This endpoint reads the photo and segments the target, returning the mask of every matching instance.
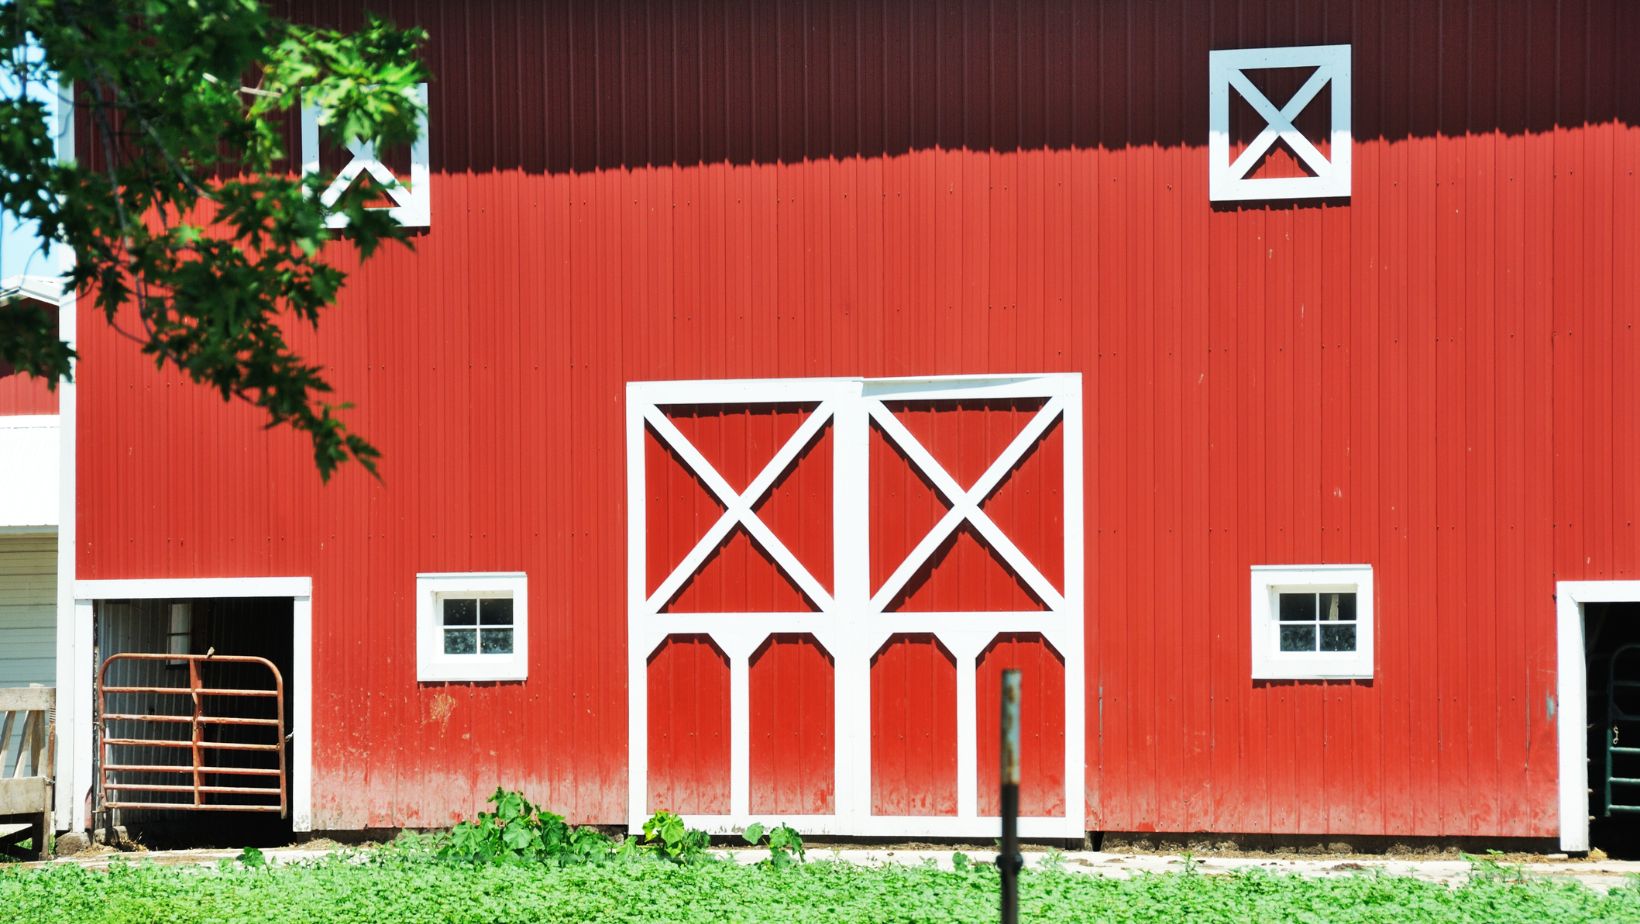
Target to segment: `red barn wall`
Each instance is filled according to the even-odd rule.
[[[0,363],[0,416],[39,415],[52,415],[58,413],[58,394],[50,388],[45,380],[8,369]]]
[[[624,382],[679,378],[1080,371],[1085,385],[1088,828],[1541,837],[1555,833],[1554,581],[1640,577],[1636,316],[1640,277],[1639,85],[1640,11],[1617,0],[1070,3],[376,3],[432,33],[432,228],[354,274],[322,333],[300,343],[329,366],[350,423],[384,451],[380,482],[354,469],[321,486],[303,441],[166,374],[81,309],[80,578],[313,575],[316,827],[446,824],[504,783],[581,821],[624,821],[626,785]],[[1353,43],[1354,193],[1347,202],[1214,207],[1207,201],[1207,61],[1210,48]],[[1377,582],[1377,666],[1372,682],[1256,684],[1249,680],[1248,567],[1256,563],[1370,562]],[[533,592],[530,679],[523,684],[419,685],[415,682],[414,573],[524,569]],[[300,2],[295,15],[353,24],[359,16]]]
[[[54,415],[59,413],[59,394],[46,379],[22,373],[8,363],[0,361],[0,416]],[[55,319],[57,309],[54,304],[46,307]]]

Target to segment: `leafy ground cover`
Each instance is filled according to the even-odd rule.
[[[447,922],[628,921],[995,921],[998,883],[994,868],[985,863],[958,864],[957,870],[899,866],[867,867],[828,861],[745,866],[708,858],[685,864],[650,855],[571,865],[528,861],[473,863],[442,858],[426,844],[411,844],[280,867],[264,866],[254,854],[213,867],[178,868],[135,863],[96,873],[69,864],[34,871],[0,867],[0,918],[6,921],[191,924],[195,922],[443,924]],[[1330,922],[1548,922],[1640,921],[1640,884],[1599,893],[1574,883],[1538,881],[1483,862],[1471,882],[1456,888],[1383,874],[1321,879],[1253,872],[1222,876],[1184,872],[1120,880],[1067,871],[1027,871],[1021,882],[1022,921],[1196,922],[1301,921]]]

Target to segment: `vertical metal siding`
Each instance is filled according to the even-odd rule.
[[[957,673],[955,659],[935,637],[924,633],[892,636],[872,659],[870,670],[870,712],[871,813],[875,815],[956,815],[958,810],[957,728],[956,697]]]
[[[57,414],[58,410],[58,393],[49,388],[45,380],[15,372],[6,372],[0,366],[0,416]]]
[[[771,637],[752,657],[749,668],[750,741],[749,746],[749,811],[773,817],[808,814],[829,814],[836,811],[834,661],[810,636],[778,635]]]
[[[647,682],[651,707],[648,734],[649,767],[647,788],[650,811],[666,810],[682,814],[727,814],[730,810],[730,669],[727,657],[706,636],[673,635],[649,658]]]
[[[1640,260],[1640,101],[1621,64],[1640,56],[1640,11],[1616,0],[1019,2],[452,3],[400,0],[377,7],[432,33],[433,224],[412,252],[390,252],[353,277],[322,335],[294,338],[328,365],[354,424],[386,453],[380,483],[354,470],[321,487],[301,440],[150,367],[87,312],[82,318],[79,574],[86,578],[312,574],[315,588],[315,823],[322,828],[442,824],[476,807],[496,783],[521,787],[580,821],[622,820],[625,783],[622,383],[671,378],[1081,371],[1085,379],[1089,828],[1543,836],[1555,830],[1554,580],[1640,577],[1636,318]],[[1206,199],[1207,50],[1327,42],[1354,44],[1354,194],[1348,202],[1214,208]],[[1378,582],[1377,674],[1371,683],[1250,683],[1246,570],[1251,563],[1369,561]],[[532,576],[532,669],[526,684],[415,684],[412,577],[419,570],[517,570]],[[923,690],[943,675],[905,650],[890,657],[902,684]],[[296,15],[356,24],[351,6],[300,1]]]

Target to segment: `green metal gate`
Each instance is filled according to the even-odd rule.
[[[1606,729],[1602,739],[1604,743],[1605,777],[1602,814],[1640,813],[1640,678],[1640,665],[1640,644],[1627,644],[1616,649],[1611,655],[1606,686]]]

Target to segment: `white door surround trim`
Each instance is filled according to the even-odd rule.
[[[1051,817],[1020,818],[1022,836],[1079,839],[1085,832],[1085,728],[1081,376],[1074,374],[1022,374],[899,379],[780,379],[628,383],[626,393],[628,516],[629,825],[637,832],[648,814],[648,713],[646,677],[648,657],[673,634],[707,634],[730,661],[730,793],[728,814],[686,815],[687,822],[717,834],[739,830],[755,820],[788,822],[806,833],[906,837],[994,837],[999,819],[978,812],[976,662],[984,647],[1001,633],[1038,633],[1064,659],[1064,813]],[[764,818],[749,811],[749,658],[766,637],[782,632],[808,634],[835,659],[834,710],[836,729],[854,729],[855,739],[835,738],[835,814]],[[933,633],[956,661],[957,813],[945,816],[872,815],[870,747],[870,657],[893,636],[907,633]],[[950,614],[887,611],[892,597],[963,522],[976,529],[1045,604],[1043,611]],[[980,507],[980,501],[1055,424],[1063,429],[1064,592],[1053,586]],[[883,402],[997,400],[1042,399],[1042,408],[971,489],[963,489]],[[811,414],[744,492],[735,491],[668,419],[663,407],[696,404],[812,404]],[[947,501],[948,512],[873,595],[868,546],[870,432],[875,424]],[[665,613],[666,603],[736,525],[746,529],[815,607],[814,613]],[[830,591],[756,516],[755,503],[826,424],[832,427],[834,580]],[[652,431],[703,483],[725,511],[652,594],[647,587],[645,431]]]
[[[88,829],[87,796],[94,782],[94,752],[92,727],[95,666],[92,662],[94,603],[99,600],[282,597],[291,599],[293,641],[290,724],[294,751],[290,772],[290,800],[292,829],[297,832],[312,831],[312,705],[313,701],[311,577],[255,577],[247,578],[92,580],[74,582],[75,614],[68,664],[72,665],[74,698],[71,712],[58,712],[58,740],[72,745],[58,748],[58,817],[69,822],[71,831]]]
[[[1560,848],[1570,853],[1589,850],[1587,723],[1587,667],[1584,632],[1583,603],[1640,602],[1640,580],[1615,581],[1561,581],[1556,584],[1557,672]]]

